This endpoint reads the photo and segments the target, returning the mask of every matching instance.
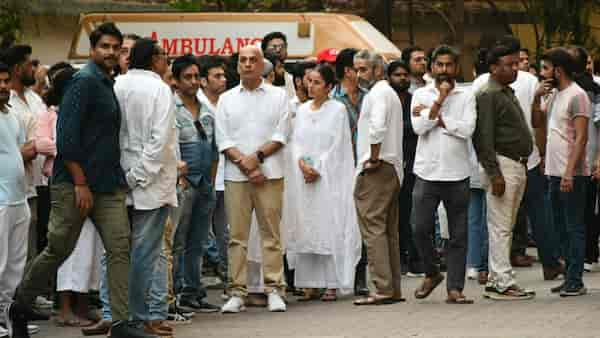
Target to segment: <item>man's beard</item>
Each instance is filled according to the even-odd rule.
[[[22,84],[26,87],[33,86],[35,83],[36,82],[34,77],[24,76],[21,79]]]
[[[273,83],[274,86],[282,87],[285,86],[285,80],[284,73],[280,75],[279,76],[276,72],[275,75]]]
[[[437,82],[438,83],[447,82],[451,82],[451,84],[454,80],[454,77],[448,74],[437,74],[439,75],[435,75],[435,79]]]
[[[390,82],[390,84],[394,90],[398,93],[400,93],[404,92],[408,90],[410,86],[410,83],[408,82],[404,82],[396,84]]]

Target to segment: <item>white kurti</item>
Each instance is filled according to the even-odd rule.
[[[351,138],[345,106],[337,101],[330,99],[317,110],[311,110],[311,100],[299,107],[295,122],[294,130],[288,146],[290,167],[285,178],[284,207],[282,223],[286,224],[287,240],[287,255],[290,268],[295,269],[295,283],[297,287],[349,290],[354,286],[355,267],[360,257],[361,241],[353,197],[354,165]],[[306,184],[298,164],[300,158],[312,163],[312,167],[321,174],[316,183]]]
[[[104,250],[101,239],[92,221],[88,218],[84,223],[78,240],[75,249],[66,261],[62,264],[57,273],[57,291],[71,291],[81,293],[86,293],[91,290],[99,290],[100,274],[100,260]]]

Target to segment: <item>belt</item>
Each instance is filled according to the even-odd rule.
[[[509,156],[502,154],[498,154],[510,159],[519,163],[525,166],[527,166],[528,160],[529,159],[528,157],[516,156]]]

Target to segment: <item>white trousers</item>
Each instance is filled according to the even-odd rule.
[[[492,192],[491,184],[487,184],[487,216],[489,239],[489,284],[496,287],[498,290],[503,291],[509,287],[517,284],[512,272],[512,266],[510,260],[510,252],[513,234],[513,229],[516,222],[518,210],[524,193],[527,180],[527,171],[525,166],[511,159],[498,155],[497,159],[505,181],[505,192],[503,196],[499,197],[493,195]]]
[[[26,262],[28,246],[28,238],[29,224],[31,216],[27,203],[23,203],[15,206],[0,206],[0,311],[12,301],[16,288],[22,279]]]

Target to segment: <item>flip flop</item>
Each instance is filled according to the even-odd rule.
[[[444,276],[442,274],[438,274],[437,276],[431,278],[432,282],[431,286],[427,289],[425,289],[424,281],[418,289],[416,289],[414,294],[416,299],[423,299],[429,296],[440,283],[444,280]]]
[[[58,317],[54,319],[55,324],[59,327],[79,327],[80,325],[79,321],[78,320],[73,318],[63,319],[62,319]]]
[[[391,297],[385,297],[369,296],[364,298],[358,299],[353,302],[354,305],[358,306],[379,305],[388,305],[396,303],[400,301]]]
[[[319,300],[319,292],[317,291],[306,291],[305,289],[304,294],[304,295],[298,298],[297,297],[297,301],[302,302],[312,301],[315,300]]]
[[[474,304],[473,303],[475,302],[471,299],[468,299],[464,296],[456,298],[448,298],[446,301],[447,304],[458,305]]]
[[[335,293],[330,293],[326,292],[321,296],[320,300],[324,302],[328,302],[337,301],[337,294]]]

